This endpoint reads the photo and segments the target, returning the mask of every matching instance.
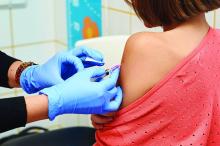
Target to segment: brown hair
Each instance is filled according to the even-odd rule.
[[[125,0],[127,3],[133,7],[137,15],[147,24],[153,27],[156,26],[167,26],[178,23],[181,23],[194,16],[196,16],[202,13],[210,11],[216,9],[220,7],[220,0]]]

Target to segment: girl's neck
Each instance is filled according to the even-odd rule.
[[[197,16],[196,16],[183,23],[179,24],[176,24],[168,26],[164,26],[163,28],[164,32],[166,31],[170,31],[175,29],[192,28],[203,29],[201,30],[208,29],[209,27],[209,26],[206,20],[205,15],[206,14],[202,14]]]

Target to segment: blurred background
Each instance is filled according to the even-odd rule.
[[[74,11],[74,7],[70,8],[70,4],[78,4],[83,1],[83,2],[92,4],[95,0],[0,0],[0,50],[24,61],[33,61],[37,63],[41,63],[44,62],[58,51],[67,49],[73,46],[71,39],[75,38],[72,29],[72,18],[70,17],[71,13],[79,15],[79,11]],[[161,31],[160,28],[147,29],[123,0],[100,0],[101,2],[100,12],[101,12],[99,25],[99,32],[98,36],[121,35],[129,35],[136,32],[143,31]],[[47,120],[33,123],[27,126],[39,125],[50,129],[55,129],[73,126],[90,126],[89,116],[80,115],[67,115],[58,117],[55,121],[51,122]],[[207,14],[207,18],[210,25],[216,28],[220,28],[220,12],[219,10],[212,12]],[[13,96],[25,95],[21,89],[13,89],[9,90],[4,88],[0,88],[0,98],[15,97]],[[2,134],[0,134],[0,138],[4,136],[19,132],[23,128],[19,128]],[[76,24],[74,24],[74,28],[81,27]],[[10,1],[10,4],[7,3]]]

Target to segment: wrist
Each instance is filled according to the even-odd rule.
[[[48,100],[48,117],[50,121],[53,121],[56,117],[57,116],[63,114],[62,112],[62,108],[63,104],[62,105],[61,99],[58,92],[57,91],[55,86],[48,88],[46,88],[44,89],[39,92],[40,95],[44,95],[47,96]]]
[[[20,64],[16,71],[15,78],[15,80],[16,84],[20,85],[20,78],[23,71],[27,68],[35,64],[32,62],[24,62]]]
[[[20,87],[20,84],[16,82],[16,74],[17,70],[22,63],[21,61],[14,61],[16,62],[12,63],[8,71],[8,82],[9,86],[13,88],[16,87]]]
[[[33,83],[36,83],[35,78],[33,78],[34,73],[36,69],[39,66],[37,65],[31,65],[33,66],[29,66],[26,68],[21,72],[20,77],[18,77],[19,75],[19,73],[18,73],[17,79],[19,79],[19,83],[22,88],[26,93],[30,94],[38,92],[41,89],[37,89],[40,87],[35,87],[37,86]]]

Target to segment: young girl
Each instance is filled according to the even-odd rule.
[[[160,33],[155,33],[143,32],[135,34],[127,41],[122,61],[121,68],[120,84],[123,88],[124,96],[122,108],[116,115],[111,123],[109,123],[112,117],[96,116],[91,117],[97,130],[96,137],[97,142],[94,146],[194,146],[220,146],[220,43],[220,30],[211,28],[206,21],[204,13],[219,8],[220,4],[220,0],[132,0],[127,2],[131,4],[138,15],[144,22],[146,27],[154,27],[159,26],[163,27],[164,32]],[[99,129],[104,123],[103,129]]]

